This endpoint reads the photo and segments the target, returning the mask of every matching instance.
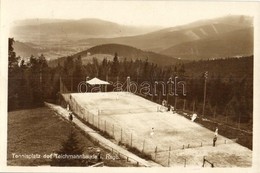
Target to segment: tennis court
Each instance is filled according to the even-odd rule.
[[[177,114],[173,114],[172,112],[159,112],[160,105],[133,94],[124,92],[108,92],[106,93],[72,93],[71,98],[75,100],[75,104],[80,105],[80,109],[85,109],[82,111],[83,116],[92,116],[92,121],[90,117],[84,117],[87,121],[91,120],[94,125],[105,131],[116,139],[116,141],[120,141],[123,143],[136,148],[139,150],[151,155],[154,160],[163,165],[168,166],[172,166],[201,167],[203,158],[204,156],[217,167],[249,167],[252,163],[252,151],[238,144],[231,140],[219,135],[217,140],[216,147],[212,147],[212,141],[215,133],[207,129],[198,124],[191,121]],[[153,134],[151,136],[152,128],[154,128]]]

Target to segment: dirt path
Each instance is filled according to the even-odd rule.
[[[139,165],[142,165],[146,167],[158,167],[162,166],[154,162],[145,160],[126,150],[107,139],[102,136],[95,131],[84,124],[76,117],[74,117],[73,120],[74,123],[81,129],[86,133],[87,133],[93,138],[99,141],[102,146],[109,149],[113,148],[113,150],[118,152],[126,157],[131,158],[128,160],[137,163],[137,161]],[[60,106],[48,103],[45,103],[46,105],[55,111],[64,118],[69,120],[69,112],[65,109]]]

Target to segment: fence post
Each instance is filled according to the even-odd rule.
[[[131,138],[130,143],[131,148],[132,146],[132,134],[131,132],[131,136],[130,140]]]
[[[239,116],[238,125],[238,129],[240,129],[240,114]]]
[[[175,95],[174,110],[177,111],[177,96]]]
[[[195,111],[195,100],[193,103],[193,114]]]
[[[184,167],[186,167],[186,157],[184,160]]]
[[[99,130],[100,127],[100,119],[98,115],[98,126],[97,124]]]
[[[106,119],[104,123],[105,123],[105,133],[106,131]]]
[[[183,108],[183,112],[185,110],[186,100],[187,99],[184,99]]]
[[[113,132],[112,130],[113,136],[115,139],[114,132],[114,123],[113,125],[113,129],[112,127]]]
[[[145,146],[145,138],[143,142],[143,147],[142,152],[144,152]]]
[[[156,162],[157,152],[157,145],[155,148],[155,160]]]
[[[121,143],[122,141],[122,127],[121,129]]]
[[[170,166],[170,162],[171,152],[171,147],[170,145],[169,149],[168,162],[168,168]]]

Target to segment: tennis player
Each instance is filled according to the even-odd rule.
[[[153,137],[154,135],[154,128],[152,128],[152,130],[150,134],[150,137]]]
[[[218,127],[216,127],[215,132],[215,136],[218,136]]]

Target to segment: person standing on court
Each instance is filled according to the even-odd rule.
[[[217,138],[218,134],[218,127],[216,127],[215,131],[215,135]]]
[[[217,139],[217,138],[216,134],[213,139],[213,147],[215,147]]]
[[[216,127],[213,140],[213,147],[215,147],[218,135],[218,127]]]
[[[154,135],[154,128],[152,128],[152,130],[150,134],[150,137],[153,137]]]
[[[72,121],[73,121],[73,116],[71,111],[69,114],[69,120]]]

